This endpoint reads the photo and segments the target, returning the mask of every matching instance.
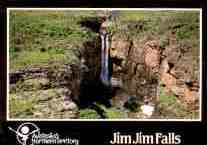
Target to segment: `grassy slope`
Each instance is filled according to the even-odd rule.
[[[25,65],[40,66],[46,64],[52,59],[60,60],[64,60],[71,61],[66,58],[65,54],[71,51],[68,49],[73,49],[81,47],[82,43],[83,42],[93,37],[95,34],[80,26],[79,21],[85,17],[90,16],[94,16],[95,12],[89,11],[85,12],[77,11],[68,11],[70,12],[62,11],[48,11],[44,12],[38,11],[28,11],[22,12],[16,11],[12,11],[10,15],[10,50],[9,48],[10,56],[10,70],[16,70],[20,68],[27,66]],[[187,13],[179,12],[147,12],[141,11],[135,12],[129,11],[125,11],[120,13],[117,24],[119,26],[112,29],[117,32],[125,26],[128,22],[144,21],[148,21],[144,27],[144,32],[135,33],[129,30],[129,34],[132,38],[134,35],[137,39],[137,35],[142,35],[151,34],[161,38],[167,31],[174,26],[181,24],[189,24],[178,30],[177,35],[178,39],[184,43],[189,43],[193,46],[198,48],[198,44],[199,34],[197,30],[198,18],[198,13],[194,12]],[[194,53],[199,53],[196,49]]]
[[[18,69],[23,68],[26,66],[35,66],[39,67],[43,65],[47,65],[51,60],[54,60],[63,62],[66,60],[69,62],[75,58],[73,56],[67,57],[67,53],[71,53],[70,49],[74,49],[80,47],[81,47],[81,43],[80,43],[92,38],[94,34],[80,26],[79,21],[84,17],[88,16],[92,16],[93,13],[77,12],[63,12],[65,11],[58,12],[54,11],[48,12],[35,11],[35,12],[31,11],[23,12],[16,11],[12,11],[10,15],[10,50],[9,48],[10,56],[10,71],[14,71]]]

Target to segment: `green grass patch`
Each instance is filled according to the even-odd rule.
[[[49,85],[49,80],[45,78],[39,78],[37,79],[28,79],[24,81],[21,81],[17,82],[15,89],[15,90],[12,91],[10,90],[11,93],[16,91],[20,92],[25,91],[35,91],[43,89],[44,87]]]
[[[16,95],[17,94],[10,94],[9,102],[9,106],[10,116],[11,118],[15,118],[21,116],[26,116],[28,117],[33,114],[34,105],[36,104],[36,100],[35,97],[30,98],[29,100],[25,99],[18,99]]]
[[[11,59],[10,57],[10,69],[12,70],[16,70],[26,66],[36,67],[43,66],[47,64],[52,60],[57,60],[55,59],[61,60],[65,60],[65,56],[64,54],[56,53],[47,52],[33,51],[29,52],[31,51],[24,51],[20,53],[19,53],[16,59]]]
[[[108,108],[103,105],[99,104],[96,105],[101,108],[103,110],[106,117],[106,118],[111,119],[115,119],[126,118],[126,114],[125,113],[127,112],[124,112],[121,110],[114,107],[112,107]]]
[[[70,49],[77,49],[81,47],[85,41],[93,39],[96,35],[95,33],[85,28],[80,25],[80,21],[84,18],[89,16],[93,16],[94,12],[76,11],[77,12],[69,11],[15,11],[10,11],[10,21],[9,30],[10,36],[9,40],[10,44],[9,48],[10,66],[10,70],[17,70],[25,67],[26,66],[38,66],[45,65],[52,60],[63,62],[63,61],[71,63],[70,58],[74,59],[74,55]]]
[[[82,119],[100,119],[100,116],[95,110],[91,109],[87,109],[89,108],[85,109],[81,109],[79,112],[79,118]]]
[[[121,119],[126,118],[125,113],[120,110],[119,110],[115,108],[105,108],[105,110],[107,118],[112,119]]]
[[[158,107],[158,109],[160,113],[160,117],[163,118],[177,118],[193,119],[199,116],[198,112],[193,112],[192,114],[191,110],[190,112],[186,105],[179,100],[175,95],[171,94],[172,95],[167,95],[163,87],[161,87],[160,92],[160,99]]]

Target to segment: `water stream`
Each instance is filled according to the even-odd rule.
[[[109,41],[110,35],[107,33],[100,33],[101,41],[101,71],[100,78],[103,84],[107,86],[111,85],[110,84],[109,66]]]

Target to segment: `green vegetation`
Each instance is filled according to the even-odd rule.
[[[23,68],[27,66],[34,67],[41,67],[48,64],[49,62],[54,60],[62,62],[67,62],[74,59],[73,50],[81,47],[83,42],[92,39],[95,35],[94,33],[85,28],[81,27],[80,22],[83,18],[88,16],[92,16],[93,12],[88,12],[86,13],[77,11],[76,13],[72,12],[58,11],[45,12],[37,11],[28,11],[24,12],[20,11],[10,11],[10,50],[9,48],[10,55],[10,71],[14,71]]]
[[[81,109],[79,112],[79,118],[82,119],[100,119],[100,116],[99,115],[95,110],[91,109]]]
[[[126,118],[126,112],[124,112],[124,109],[120,110],[122,109],[118,109],[114,107],[112,107],[108,108],[103,105],[99,104],[96,105],[98,106],[103,110],[106,117],[106,118],[111,119],[115,119]]]
[[[104,109],[106,114],[107,118],[112,119],[120,119],[127,118],[127,116],[125,112],[122,111],[124,110],[120,110],[115,108],[106,108]]]
[[[10,92],[9,101],[9,112],[10,118],[32,118],[36,117],[33,115],[41,113],[41,119],[42,118],[48,117],[47,118],[53,117],[53,114],[61,114],[63,99],[62,99],[64,95],[65,89],[61,88],[54,88],[45,90],[41,89],[38,89],[34,90],[31,86],[25,87],[25,88],[21,86],[23,88],[17,88],[16,93],[14,90],[11,94]],[[36,84],[37,80],[35,80],[35,83],[32,83],[33,85]],[[28,80],[29,82],[33,82],[33,80]],[[47,113],[47,115],[43,114],[42,113]],[[61,115],[60,117],[57,118],[61,118]]]
[[[77,49],[82,47],[82,43],[93,38],[97,35],[95,33],[81,26],[80,21],[87,17],[91,17],[95,15],[95,12],[91,11],[83,12],[85,11],[75,11],[77,12],[69,11],[24,11],[26,12],[18,11],[10,11],[10,50],[9,48],[10,55],[10,71],[14,71],[28,66],[33,67],[41,67],[47,65],[50,61],[55,60],[63,62],[73,61],[75,56],[73,50]],[[141,11],[133,12],[135,11],[121,11],[118,17],[118,22],[117,20],[112,23],[111,28],[112,33],[115,33],[121,37],[124,37],[132,39],[140,37],[140,36],[145,37],[149,36],[152,37],[158,37],[162,42],[166,41],[164,37],[168,35],[170,29],[176,29],[176,35],[181,44],[189,45],[194,49],[199,46],[198,42],[199,36],[199,21],[198,12],[192,12],[184,13],[186,12],[155,11],[151,12]],[[189,44],[185,42],[189,40],[191,40]],[[130,27],[126,26],[131,23]],[[198,53],[196,49],[194,53]]]
[[[49,80],[44,78],[41,78],[37,79],[28,79],[24,81],[19,81],[16,85],[15,90],[10,90],[11,93],[13,91],[15,94],[15,91],[21,92],[26,91],[36,91],[40,90],[49,84]]]
[[[127,118],[127,116],[126,112],[123,111],[125,110],[116,109],[118,108],[112,107],[108,108],[103,105],[99,104],[96,104],[97,107],[103,111],[104,115],[106,118],[107,119],[120,119]],[[96,110],[87,108],[88,109],[80,109],[79,113],[79,117],[82,119],[100,119],[101,117]]]
[[[197,53],[196,51],[199,46],[199,13],[197,12],[193,12],[159,11],[136,11],[138,12],[130,11],[120,11],[120,15],[118,17],[118,21],[115,21],[112,25],[111,31],[120,37],[123,37],[131,39],[144,38],[148,37],[153,38],[159,39],[162,42],[167,41],[166,39],[169,34],[170,31],[176,31],[176,35],[178,39],[179,43],[187,45],[195,50],[196,55]],[[188,41],[187,43],[185,42]]]
[[[190,112],[187,106],[182,102],[180,102],[180,101],[176,96],[166,92],[162,86],[160,89],[160,98],[158,106],[158,110],[160,110],[160,117],[164,119],[169,118],[180,118],[191,119],[198,118],[199,115],[198,112],[193,112],[195,113]]]
[[[35,97],[33,97],[27,100],[23,99],[17,99],[18,95],[17,97],[16,94],[10,94],[9,102],[10,112],[10,116],[16,117],[25,116],[23,117],[28,117],[32,115],[34,110],[33,110],[34,108],[35,103],[36,105],[36,101]]]

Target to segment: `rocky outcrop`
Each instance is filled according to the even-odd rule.
[[[40,118],[44,119],[46,118],[50,118],[54,119],[55,118],[59,119],[64,118],[78,118],[78,107],[74,101],[77,102],[79,101],[80,83],[80,71],[81,67],[76,64],[64,65],[63,63],[62,65],[53,63],[52,65],[46,67],[38,68],[29,68],[15,72],[10,73],[10,98],[10,118]],[[22,77],[16,77],[20,75]],[[17,78],[19,79],[12,79]]]
[[[176,73],[171,70],[170,69],[169,63],[167,60],[163,60],[162,65],[163,70],[161,70],[160,74],[160,80],[163,84],[168,92],[169,91],[170,91],[177,96],[185,103],[192,107],[192,104],[194,107],[198,107],[199,95],[199,85],[197,81],[191,80],[192,82],[189,83],[182,78],[178,78],[176,77]]]
[[[199,106],[195,104],[197,104],[199,99],[199,60],[198,56],[193,55],[194,51],[190,48],[184,50],[183,46],[179,45],[176,39],[175,35],[169,37],[169,43],[163,48],[160,40],[145,40],[147,39],[139,40],[127,40],[123,38],[117,38],[115,34],[112,38],[110,54],[113,61],[113,75],[118,78],[122,79],[123,83],[123,87],[129,95],[138,96],[143,98],[147,96],[154,98],[153,100],[159,99],[159,85],[163,84],[165,87],[165,89],[169,91],[175,95],[181,100],[191,106],[194,104],[194,106]]]
[[[114,77],[117,77],[123,80],[123,88],[127,91],[128,95],[134,96],[138,96],[142,98],[145,96],[151,96],[155,97],[156,95],[156,90],[157,84],[158,82],[154,72],[152,74],[150,70],[154,68],[155,63],[159,64],[159,57],[157,52],[155,50],[155,56],[153,51],[149,53],[148,52],[151,47],[149,43],[149,41],[146,45],[145,43],[141,41],[123,40],[119,38],[116,42],[116,38],[112,38],[111,51],[111,55],[113,62],[113,73]],[[155,61],[156,58],[156,63]]]

